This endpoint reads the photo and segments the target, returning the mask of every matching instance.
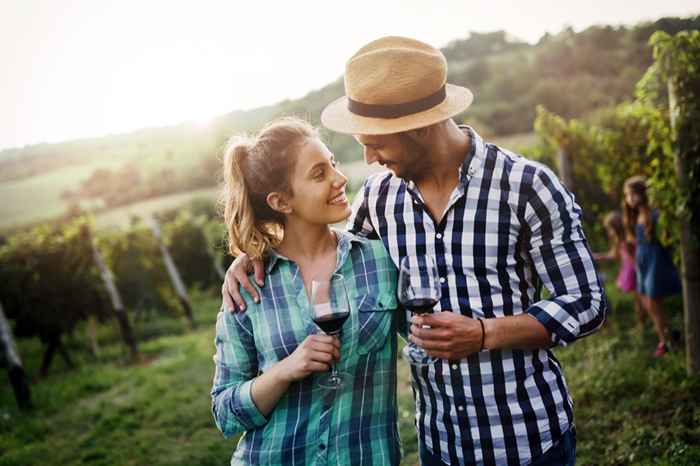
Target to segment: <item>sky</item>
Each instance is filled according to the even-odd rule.
[[[255,1],[65,0],[0,0],[0,149],[42,142],[55,142],[191,121],[203,125],[215,115],[272,104],[287,98],[297,98],[342,76],[345,62],[361,45],[384,35],[406,35],[440,47],[455,39],[465,38],[469,31],[485,32],[504,29],[516,37],[534,44],[545,32],[556,33],[569,26],[579,31],[593,24],[629,25],[666,16],[688,16],[700,14],[698,0],[635,0],[542,1],[396,0]]]

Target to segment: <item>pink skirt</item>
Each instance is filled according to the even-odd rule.
[[[616,281],[617,286],[624,292],[632,292],[636,290],[636,276],[634,259],[626,251],[622,253],[622,263]]]

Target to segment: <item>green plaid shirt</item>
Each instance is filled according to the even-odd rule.
[[[246,294],[247,311],[233,314],[225,310],[219,311],[216,327],[215,372],[212,391],[212,409],[216,425],[227,438],[244,431],[231,460],[231,465],[394,465],[399,463],[401,454],[397,422],[396,387],[396,328],[397,324],[396,269],[381,241],[371,241],[336,230],[338,241],[336,272],[345,277],[351,304],[351,317],[344,325],[341,340],[341,358],[337,370],[350,374],[350,383],[336,391],[326,391],[318,386],[319,373],[292,384],[267,417],[259,412],[251,397],[251,383],[256,376],[292,353],[308,335],[321,332],[313,321],[303,281],[297,264],[275,253],[267,261],[266,285],[260,289],[261,302],[257,304]]]

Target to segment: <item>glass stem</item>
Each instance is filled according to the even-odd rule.
[[[335,382],[338,378],[338,374],[336,365],[335,361],[331,361],[331,379]],[[340,333],[334,336],[339,339],[340,339]]]

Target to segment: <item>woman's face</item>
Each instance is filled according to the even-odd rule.
[[[316,224],[333,224],[347,219],[351,211],[345,192],[348,180],[336,167],[336,162],[333,155],[323,142],[315,138],[307,141],[299,150],[290,182],[293,194],[288,200],[291,212],[288,216],[306,222]]]
[[[638,207],[641,201],[641,197],[630,189],[625,187],[624,192],[624,197],[626,204],[632,208],[634,208]]]

